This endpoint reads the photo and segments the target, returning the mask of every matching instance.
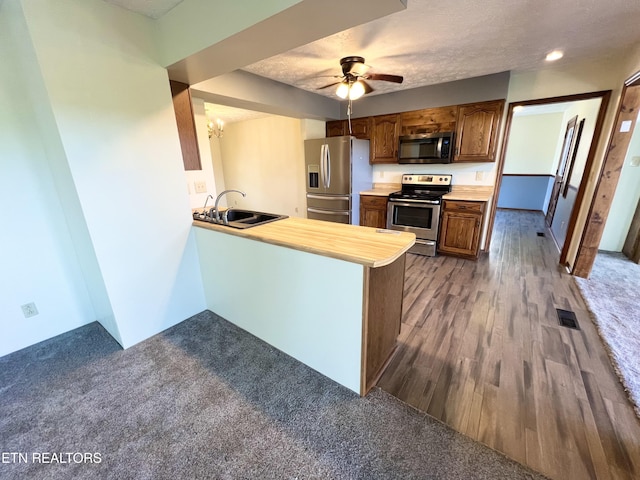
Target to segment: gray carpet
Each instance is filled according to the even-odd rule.
[[[575,278],[578,286],[592,314],[599,332],[609,352],[614,367],[635,407],[636,414],[640,416],[640,265],[632,263],[621,252],[600,252],[597,256],[589,279]]]
[[[543,477],[454,431],[377,389],[363,399],[222,319],[206,311],[123,352],[96,322],[0,359],[0,453],[25,453],[27,462],[0,463],[1,479],[436,479],[537,479]],[[32,462],[33,453],[57,453],[66,463]],[[83,452],[100,455],[100,463],[74,463],[78,458],[66,454]]]

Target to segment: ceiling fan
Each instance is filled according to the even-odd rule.
[[[349,56],[341,59],[340,63],[342,70],[342,76],[335,76],[342,80],[317,88],[319,90],[338,85],[336,93],[340,98],[354,100],[375,90],[369,84],[366,80],[383,81],[398,83],[403,83],[403,76],[387,74],[367,73],[370,67],[364,63],[365,59],[359,56]]]

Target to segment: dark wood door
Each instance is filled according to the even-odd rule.
[[[563,180],[562,176],[556,175],[547,211],[545,218],[545,221],[548,227],[551,227],[557,204],[559,198]]]
[[[575,116],[567,122],[563,146],[555,177],[554,183],[545,220],[547,226],[551,227],[559,198],[564,182],[570,182],[567,176],[568,166],[572,157],[575,140],[576,124],[579,117]]]

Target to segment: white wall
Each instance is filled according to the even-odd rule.
[[[561,126],[563,114],[559,112],[542,114],[522,114],[513,116],[509,136],[503,169],[503,173],[498,200],[498,207],[533,210],[540,210],[546,213],[553,184],[554,165],[562,145]]]
[[[373,183],[391,183],[400,184],[403,173],[452,174],[452,184],[458,185],[492,186],[495,182],[495,172],[496,162],[489,163],[440,164],[428,165],[411,165],[379,164],[373,165]]]
[[[554,164],[559,156],[559,151],[564,133],[563,121],[563,114],[562,112],[535,115],[513,115],[503,171],[504,174],[524,174],[551,175],[555,174]]]
[[[625,240],[640,198],[640,166],[632,166],[632,158],[640,156],[640,129],[637,125],[633,132],[631,140],[624,162],[615,194],[599,248],[603,250],[618,252],[622,250]]]
[[[0,4],[0,60],[4,71],[0,78],[0,185],[0,217],[2,221],[0,244],[1,285],[0,292],[0,356],[96,320],[97,315],[93,307],[63,207],[57,192],[56,183],[47,155],[47,149],[42,140],[45,132],[39,128],[38,112],[47,107],[34,102],[29,88],[38,88],[42,81],[38,74],[37,63],[20,6],[17,2],[9,1]],[[20,306],[29,302],[35,302],[40,315],[24,319]]]
[[[300,217],[305,217],[306,205],[304,174],[303,132],[300,120],[281,116],[270,116],[225,125],[224,136],[219,139],[224,175],[224,181],[226,189],[236,189],[246,192],[246,198],[234,193],[227,195],[227,202],[229,206]]]
[[[601,103],[601,99],[590,99],[577,102],[572,102],[569,107],[564,113],[563,125],[565,126],[562,133],[563,137],[566,129],[566,125],[569,120],[575,116],[579,117],[576,125],[576,135],[579,123],[583,119],[585,119],[583,130],[576,154],[572,174],[569,180],[569,184],[577,188],[579,187],[584,171],[595,128],[596,121]],[[560,159],[558,154],[554,167],[554,171],[557,169],[557,165]]]
[[[174,114],[166,71],[153,59],[156,55],[150,20],[98,0],[71,0],[64,2],[42,2],[35,0],[23,0],[25,16],[53,114],[111,305],[123,346],[128,347],[204,309],[204,300],[194,239],[191,234],[191,217]]]

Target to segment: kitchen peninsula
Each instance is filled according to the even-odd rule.
[[[416,241],[413,234],[299,218],[287,218],[247,229],[237,229],[195,220],[194,227],[208,309],[328,377],[359,394],[365,395],[378,379],[395,350],[401,322],[405,253]]]

